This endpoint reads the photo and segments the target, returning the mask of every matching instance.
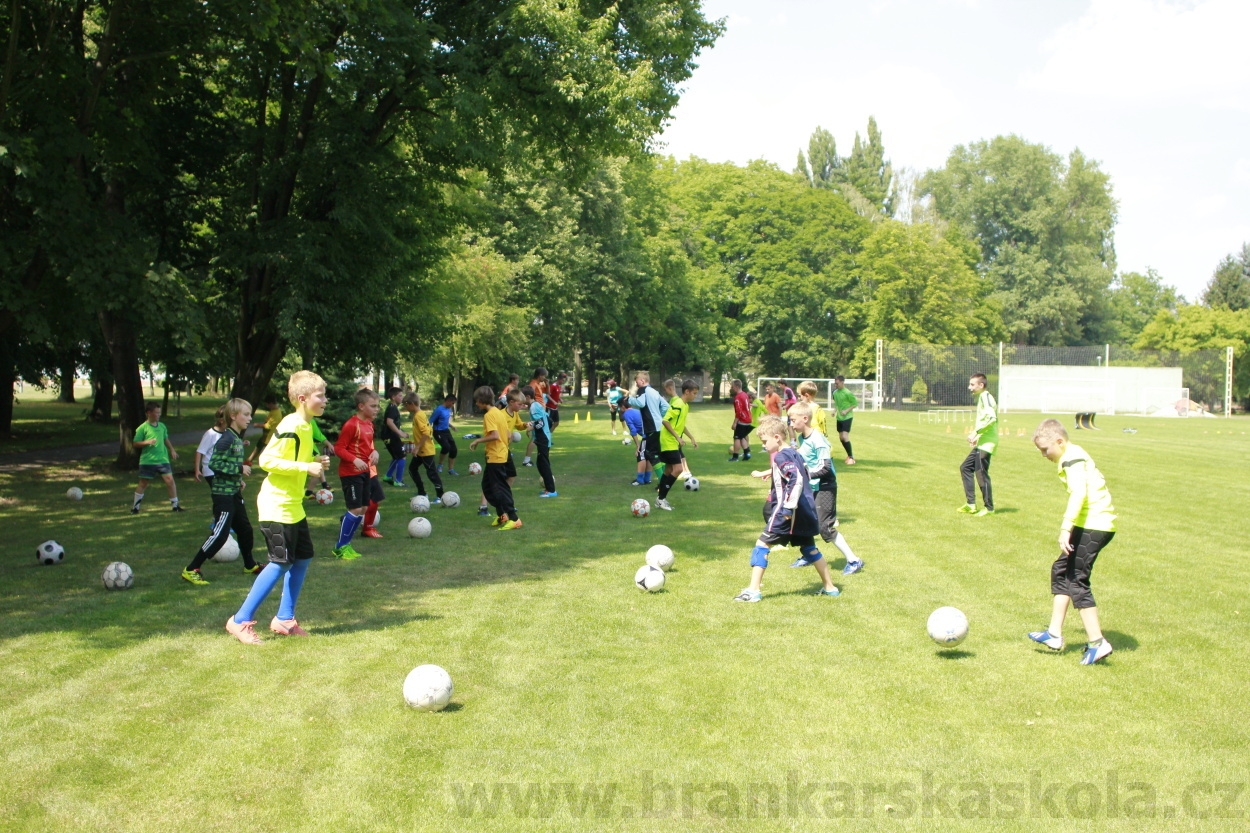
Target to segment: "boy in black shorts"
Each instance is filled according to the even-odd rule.
[[[400,426],[401,415],[399,405],[403,391],[398,387],[392,387],[386,390],[387,405],[383,417],[383,439],[392,461],[382,481],[391,485],[403,488],[406,463],[406,455],[403,442],[409,438]]]
[[[364,524],[363,536],[377,538],[383,537],[371,524],[384,495],[376,469],[379,456],[374,446],[374,423],[379,407],[378,397],[371,389],[363,388],[355,394],[357,411],[345,422],[335,447],[335,455],[340,459],[339,472],[347,508],[341,520],[340,536],[333,552],[335,557],[347,560],[359,558],[361,554],[352,547],[351,542],[356,531]]]

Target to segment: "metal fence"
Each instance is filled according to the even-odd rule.
[[[918,410],[970,407],[975,403],[967,388],[970,375],[984,372],[990,389],[1004,411],[1013,409],[1012,399],[1018,403],[1017,410],[1050,410],[1045,401],[1055,402],[1055,412],[1082,410],[1105,413],[1149,413],[1169,403],[1188,413],[1217,413],[1228,415],[1233,385],[1232,349],[1214,349],[1189,352],[1142,350],[1111,345],[1068,347],[1052,347],[1017,345],[938,345],[879,342],[877,353],[878,388],[882,408]],[[1066,388],[1066,397],[1039,395],[1039,388]],[[1180,373],[1159,371],[1165,368],[1177,369]],[[1105,368],[1139,369],[1101,371]],[[1117,396],[1116,385],[1123,389]]]

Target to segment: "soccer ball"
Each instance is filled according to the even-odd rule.
[[[104,588],[112,590],[122,590],[132,587],[134,579],[133,571],[128,565],[122,562],[112,562],[106,566],[102,573],[101,578]]]
[[[37,560],[44,565],[53,565],[61,563],[64,558],[65,552],[62,546],[54,540],[49,540],[44,542],[37,547]]]
[[[640,498],[634,500],[631,505],[632,514],[636,517],[646,517],[650,512],[650,505],[647,500]]]
[[[675,559],[673,551],[667,545],[655,545],[648,549],[645,558],[647,564],[666,572],[672,567]]]
[[[929,617],[927,623],[928,635],[939,645],[945,647],[953,647],[959,644],[966,638],[969,628],[967,617],[959,610],[953,607],[946,606],[937,609]]]
[[[455,691],[449,673],[437,665],[427,664],[414,668],[407,676],[403,685],[403,696],[408,705],[419,710],[436,712],[446,707]]]
[[[451,508],[458,506],[460,502],[459,494],[451,491],[443,493],[442,500],[442,504],[444,507]]]
[[[631,441],[630,438],[627,437],[621,440],[622,445],[629,445]]]
[[[372,528],[376,528],[379,524],[381,519],[381,515],[380,510],[375,510],[374,515],[373,522],[368,525]]]
[[[699,479],[693,476],[685,481],[684,488],[689,491],[698,491],[700,487]]]
[[[655,592],[663,588],[665,581],[665,575],[664,571],[657,567],[648,564],[639,568],[634,577],[634,581],[637,587],[648,592]]]
[[[75,486],[68,489],[66,493],[67,498],[74,501],[79,501],[83,499],[84,494],[81,488]]]
[[[513,431],[510,436],[511,443],[518,443],[522,440],[522,435],[518,431]]]
[[[480,464],[476,461],[471,463],[468,468],[469,473],[473,475],[477,475],[482,472],[482,468]]]
[[[426,538],[430,536],[432,531],[432,525],[428,519],[421,517],[417,517],[410,520],[408,527],[408,534],[414,538]]]
[[[415,513],[425,513],[429,511],[430,507],[430,502],[427,496],[423,495],[416,495],[410,499],[410,508]]]
[[[214,562],[227,563],[237,560],[240,556],[240,548],[234,536],[228,535],[222,546],[213,557]]]
[[[321,489],[316,492],[315,498],[318,504],[323,505],[329,505],[333,503],[334,499],[333,492],[328,489]]]

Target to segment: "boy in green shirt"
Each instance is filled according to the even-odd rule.
[[[139,467],[139,478],[133,500],[131,514],[139,514],[149,480],[159,477],[165,482],[173,512],[185,511],[180,506],[172,471],[171,460],[176,460],[178,455],[168,437],[167,427],[160,421],[162,407],[152,400],[144,403],[147,420],[136,429],[133,446],[142,449]]]
[[[688,379],[682,382],[682,392],[680,396],[674,396],[662,423],[660,434],[660,459],[666,465],[658,487],[657,507],[671,512],[672,507],[667,500],[668,493],[684,469],[684,459],[682,451],[686,438],[690,439],[693,448],[698,448],[697,442],[686,426],[690,404],[698,394],[700,386],[692,380]]]
[[[260,490],[257,501],[259,526],[267,544],[269,563],[257,576],[249,594],[238,612],[227,620],[225,630],[245,644],[259,644],[263,641],[254,631],[256,611],[277,583],[284,583],[280,606],[270,625],[271,631],[280,635],[308,636],[295,617],[295,608],[314,550],[302,498],[308,476],[319,477],[329,461],[325,456],[317,457],[311,427],[312,420],[323,413],[327,402],[325,381],[320,376],[309,371],[297,371],[288,382],[288,395],[296,411],[281,420],[271,440],[261,452],[258,465],[269,473]]]
[[[996,402],[986,388],[987,376],[979,372],[970,377],[968,389],[976,398],[977,408],[976,421],[973,429],[967,436],[971,450],[961,465],[961,471],[967,504],[959,508],[959,512],[981,516],[993,514],[994,510],[991,483],[988,473],[990,459],[996,448],[998,437]],[[975,504],[974,475],[980,486],[984,506],[979,512]]]
[[[1069,442],[1067,431],[1057,420],[1047,419],[1042,422],[1033,437],[1035,445],[1046,458],[1057,465],[1057,473],[1066,486],[1069,496],[1058,539],[1061,551],[1051,570],[1051,585],[1053,596],[1052,618],[1048,630],[1028,633],[1030,639],[1055,651],[1063,650],[1062,626],[1070,603],[1079,611],[1089,640],[1081,660],[1081,665],[1091,665],[1112,654],[1112,647],[1102,634],[1098,612],[1090,587],[1090,573],[1100,552],[1114,537],[1116,515],[1104,477],[1085,450]]]
[[[841,443],[847,455],[845,461],[846,465],[854,465],[855,461],[849,436],[852,427],[853,413],[858,404],[858,400],[850,391],[845,388],[845,378],[839,374],[835,379],[834,389],[832,394],[835,410],[836,428]]]

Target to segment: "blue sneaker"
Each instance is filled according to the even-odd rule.
[[[815,563],[819,560],[818,558],[809,560],[805,557],[800,557],[789,566],[792,568],[799,568],[809,566]]]
[[[761,594],[759,591],[755,591],[748,589],[744,589],[741,593],[734,597],[733,601],[737,602],[756,603],[761,600]]]
[[[1093,644],[1088,644],[1080,662],[1081,665],[1091,665],[1101,660],[1110,655],[1113,651],[1112,646],[1104,637],[1097,645]]]
[[[864,563],[862,559],[857,559],[852,561],[847,562],[843,569],[842,574],[846,576],[852,575],[863,569]]]
[[[459,474],[456,470],[452,469],[449,469],[447,473],[452,476],[459,476]]]
[[[554,491],[549,492],[545,491],[540,493],[539,498],[553,498],[558,497],[558,493]]]
[[[442,502],[441,498],[436,497],[432,500],[431,501],[431,505],[440,505],[443,503]]]
[[[1051,635],[1048,630],[1027,633],[1029,639],[1054,651],[1061,651],[1064,646],[1063,637]]]
[[[479,517],[480,516],[487,516],[491,513],[488,507],[480,507],[477,513]]]
[[[822,586],[815,595],[827,597],[836,597],[840,596],[840,588],[835,587],[830,590],[825,590]]]

